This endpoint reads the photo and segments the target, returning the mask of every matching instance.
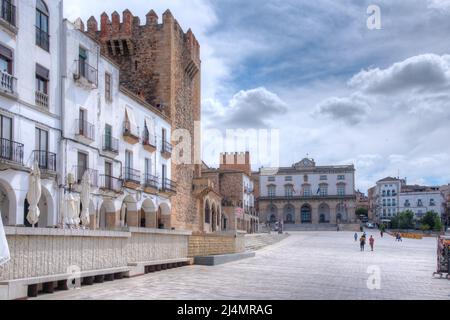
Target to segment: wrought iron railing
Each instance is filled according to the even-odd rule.
[[[122,179],[114,177],[110,175],[100,175],[100,188],[107,190],[116,192],[120,192],[122,188],[123,184],[123,183]]]
[[[163,191],[176,192],[177,186],[175,182],[168,179],[163,179],[162,182],[162,189]]]
[[[142,141],[143,145],[147,145],[149,146],[156,147],[156,140],[154,136],[149,134],[150,133],[145,133]]]
[[[163,153],[167,153],[171,154],[173,149],[172,145],[168,142],[163,140],[162,143],[162,151]]]
[[[14,94],[16,90],[16,83],[17,79],[13,76],[3,71],[0,71],[0,90],[12,94]]]
[[[50,37],[47,31],[43,30],[40,28],[36,26],[36,45],[47,51],[49,51],[49,39]]]
[[[147,188],[151,188],[158,189],[159,186],[158,177],[154,176],[155,175],[146,174],[144,178],[144,187]]]
[[[35,161],[37,161],[41,170],[44,170],[56,172],[56,155],[57,154],[46,151],[38,150],[34,150],[33,153],[33,157]]]
[[[77,119],[76,122],[77,129],[77,133],[75,134],[82,136],[91,140],[95,140],[95,126],[92,124],[86,121],[81,119]]]
[[[74,166],[74,170],[75,178],[76,183],[80,184],[84,175],[85,172],[87,171],[89,174],[90,178],[91,186],[96,187],[98,186],[98,171],[93,169],[86,168],[82,166]]]
[[[1,140],[0,138],[0,159],[1,159],[14,162],[19,164],[23,164],[24,146],[23,144],[17,142],[2,138]]]
[[[140,179],[141,181],[141,172],[138,170],[133,169],[131,168],[125,167],[124,170],[124,180],[127,182],[131,182],[139,185],[141,184]]]
[[[83,60],[78,60],[76,61],[77,67],[77,71],[76,75],[78,79],[83,78],[87,80],[88,82],[97,86],[98,82],[98,73],[97,69],[87,63],[87,61]]]
[[[49,107],[49,96],[46,94],[40,91],[36,91],[35,94],[35,101],[37,105],[42,107],[47,108]]]
[[[7,22],[11,25],[16,26],[16,6],[12,4],[12,2],[8,0],[1,0],[1,10],[0,15],[1,13],[1,18]]]
[[[103,151],[106,151],[114,153],[118,153],[119,151],[119,140],[115,138],[114,138],[110,135],[104,135],[103,138]]]

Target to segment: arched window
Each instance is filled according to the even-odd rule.
[[[210,208],[208,200],[207,202],[206,200],[204,212],[205,218],[205,223],[210,223],[211,219],[210,214]]]
[[[307,205],[304,205],[301,209],[301,222],[304,223],[311,223],[312,221],[312,216],[311,207]]]
[[[36,9],[36,44],[44,50],[49,51],[49,11],[47,6],[43,0],[37,0]]]

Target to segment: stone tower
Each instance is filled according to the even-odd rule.
[[[102,13],[99,30],[97,20],[92,16],[87,23],[87,33],[101,43],[101,53],[116,62],[120,67],[120,85],[144,98],[147,102],[160,109],[171,120],[172,130],[185,129],[190,132],[192,142],[200,141],[194,129],[195,122],[201,120],[200,76],[201,72],[200,47],[194,35],[190,29],[185,33],[168,9],[163,15],[162,23],[158,23],[158,15],[152,10],[146,15],[146,24],[141,24],[139,17],[134,16],[129,10],[125,10],[121,16],[115,11],[110,18],[106,13]],[[200,165],[194,163],[196,149],[192,143],[191,155],[192,159],[191,164],[179,165],[172,164],[172,178],[178,183],[177,195],[172,198],[172,211],[171,228],[198,230],[200,225],[196,198],[192,195],[193,181],[197,174],[201,174]]]

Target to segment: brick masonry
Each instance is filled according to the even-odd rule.
[[[110,18],[106,13],[101,14],[100,31],[96,19],[92,16],[87,23],[87,33],[97,40],[102,44],[102,54],[116,62],[120,67],[120,85],[142,97],[147,102],[156,107],[170,119],[172,130],[185,129],[190,133],[192,141],[201,141],[194,132],[195,122],[201,120],[201,84],[200,77],[201,71],[200,46],[190,28],[185,34],[169,10],[163,14],[162,23],[158,23],[158,15],[152,10],[147,14],[145,24],[141,24],[139,17],[134,16],[129,10],[125,10],[122,15],[122,22],[120,15],[115,11]],[[191,164],[177,165],[172,160],[172,179],[176,181],[178,186],[176,195],[172,199],[172,214],[169,228],[200,230],[201,222],[198,213],[198,202],[192,193],[193,180],[200,171],[194,164],[196,150],[193,142],[191,152]]]

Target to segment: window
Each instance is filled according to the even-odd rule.
[[[113,150],[112,135],[112,126],[107,124],[105,124],[105,133],[104,131],[105,137],[105,150]]]
[[[271,197],[275,197],[276,195],[276,186],[272,185],[268,186],[268,196]]]
[[[322,196],[327,196],[328,194],[328,186],[324,185],[321,185],[319,188],[319,195]]]
[[[294,193],[294,189],[292,185],[286,185],[285,188],[285,196],[288,197],[293,197]]]
[[[396,204],[396,200],[394,199],[392,199],[392,206],[394,206],[395,208]]]
[[[0,71],[7,74],[12,75],[13,69],[12,71],[13,54],[12,50],[2,45],[0,45]]]
[[[145,160],[145,172],[144,170],[146,178],[148,178],[148,176],[152,174],[151,165],[151,159],[147,158]]]
[[[35,131],[36,150],[43,152],[48,152],[48,132],[39,128],[36,128]]]
[[[430,206],[435,206],[435,200],[434,199],[430,199]]]
[[[337,192],[338,196],[345,196],[345,185],[338,185],[337,188]]]
[[[406,207],[410,207],[410,201],[409,200],[405,200],[404,206]]]
[[[338,175],[337,180],[341,181],[345,180],[345,175]]]
[[[417,203],[418,208],[419,207],[422,207],[423,205],[422,201],[420,198]]]
[[[12,127],[13,129],[12,122],[12,118],[7,117],[2,115],[0,115],[0,137],[2,140],[6,140],[11,141],[12,139]]]
[[[109,73],[105,73],[105,99],[108,101],[112,101],[112,93],[111,88],[112,90],[111,81],[111,75]]]
[[[320,178],[321,181],[323,181],[327,180],[327,176],[325,175],[321,175]]]
[[[275,181],[275,177],[268,177],[268,181],[273,182]]]
[[[392,196],[396,196],[396,190],[392,190]]]
[[[311,188],[310,186],[304,186],[303,191],[303,196],[306,197],[310,197],[312,195]]]
[[[386,199],[383,199],[383,205],[385,208],[386,204]]]
[[[291,176],[286,176],[285,179],[285,181],[293,181],[293,177]]]
[[[88,55],[87,50],[81,47],[79,49],[79,75],[85,77],[83,78],[87,78],[87,67]]]
[[[36,91],[37,91],[44,94],[48,94],[48,88],[49,74],[49,70],[37,64],[36,67]]]
[[[387,196],[391,196],[391,191],[389,189],[387,192]]]
[[[386,191],[384,190],[383,189],[382,194],[383,197],[386,196]]]
[[[77,167],[77,182],[80,183],[85,172],[87,171],[88,167],[88,155],[84,153],[80,152],[78,152]]]
[[[37,0],[36,13],[36,44],[44,50],[49,51],[49,12],[46,4],[41,0]]]
[[[388,207],[391,206],[391,199],[388,199],[387,201],[387,205]]]
[[[125,167],[129,169],[132,169],[133,167],[133,153],[130,151],[126,150],[125,155]]]

